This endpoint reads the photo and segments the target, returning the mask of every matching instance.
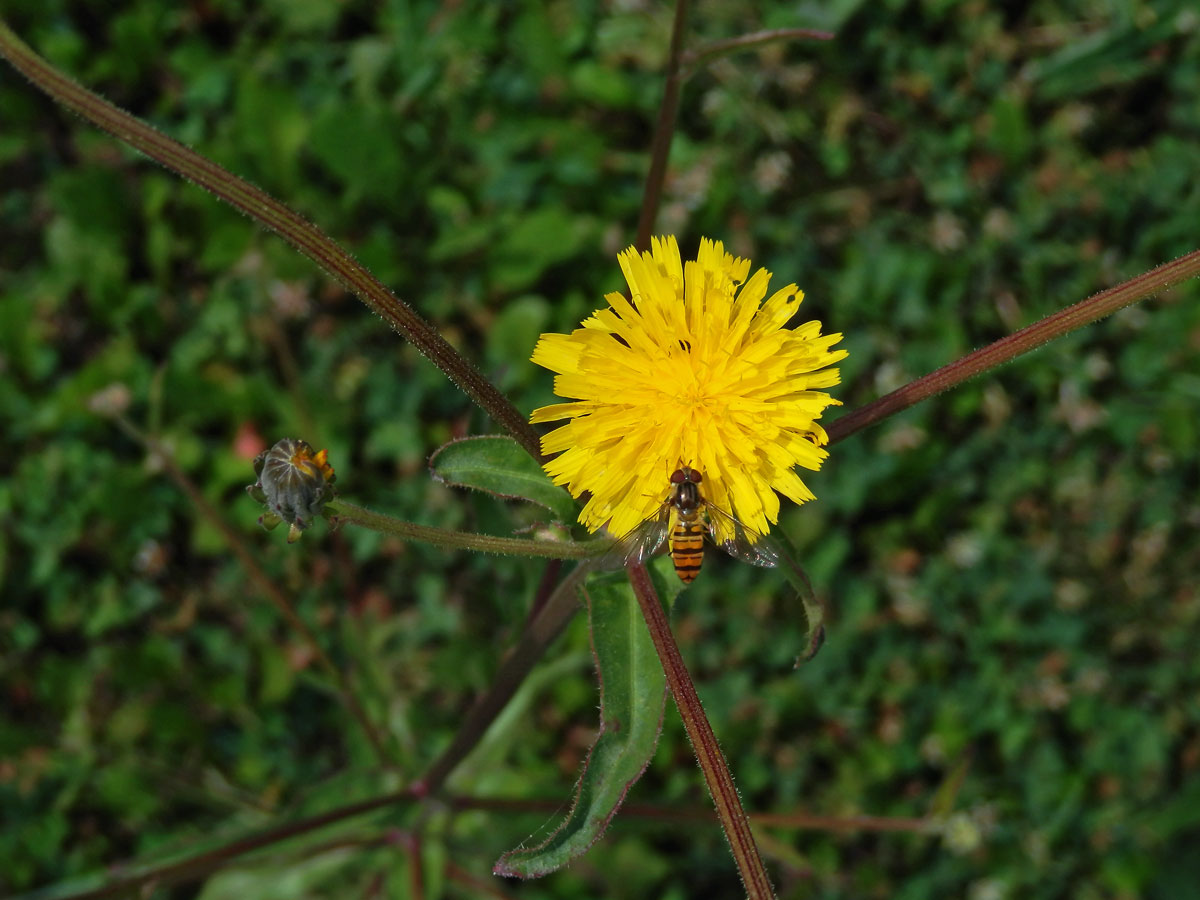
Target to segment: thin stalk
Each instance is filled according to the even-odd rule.
[[[660,204],[678,109],[682,82],[681,65],[684,38],[689,6],[688,0],[677,0],[674,16],[663,96],[651,146],[651,159],[642,201],[636,235],[636,246],[639,251],[648,250],[653,229]]]
[[[382,765],[391,766],[394,762],[387,750],[383,738],[360,704],[345,673],[335,665],[323,648],[314,633],[295,611],[287,597],[259,565],[246,548],[242,536],[236,533],[224,518],[205,498],[174,460],[173,456],[159,441],[143,432],[122,415],[114,414],[110,417],[130,438],[142,446],[157,459],[166,473],[187,497],[199,514],[216,529],[259,591],[271,601],[293,630],[300,635],[320,666],[334,682],[342,702],[360,726]]]
[[[1200,249],[1187,254],[1044,318],[930,373],[834,421],[827,430],[831,444],[933,396],[998,367],[1054,339],[1065,335],[1125,307],[1200,274]]]
[[[686,53],[683,58],[683,66],[694,70],[720,56],[782,40],[807,39],[827,41],[835,37],[834,33],[820,30],[793,28],[758,31],[723,40],[712,42],[697,49]]]
[[[327,505],[327,510],[337,516],[340,524],[352,524],[405,539],[433,544],[443,549],[454,550],[463,549],[492,554],[555,559],[584,559],[599,555],[603,550],[611,547],[611,543],[602,541],[583,543],[568,541],[552,541],[502,537],[457,531],[407,522],[387,515],[372,511],[341,498],[336,498]]]
[[[164,166],[203,188],[279,235],[345,286],[425,355],[536,459],[541,459],[539,436],[506,396],[409,306],[390,292],[371,272],[316,227],[270,195],[172,139],[71,80],[28,47],[4,21],[0,19],[0,54],[49,97]]]
[[[626,569],[662,664],[671,693],[674,698],[715,806],[720,823],[727,838],[750,900],[771,900],[775,895],[733,780],[670,628],[668,620],[644,565],[634,564]]]

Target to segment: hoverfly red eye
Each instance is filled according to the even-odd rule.
[[[685,472],[689,470],[682,469],[678,469],[671,475],[670,480],[671,484],[679,484],[684,482],[686,478]]]
[[[697,471],[692,469],[688,469],[688,480],[693,483],[698,484],[702,482],[702,475]]]

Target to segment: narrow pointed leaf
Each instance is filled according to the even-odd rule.
[[[542,506],[551,511],[558,521],[574,522],[578,511],[574,501],[562,488],[555,485],[538,464],[517,441],[505,436],[480,436],[450,442],[439,449],[430,459],[430,471],[436,479],[452,486],[471,488],[508,499],[521,499]]]
[[[514,850],[500,858],[494,869],[494,874],[526,878],[539,877],[555,871],[586,852],[602,836],[632,786],[643,773],[653,755],[660,734],[666,695],[665,676],[633,592],[624,573],[608,573],[590,578],[584,591],[588,602],[591,633],[601,691],[601,727],[576,786],[573,805],[566,818],[546,841],[535,848]],[[675,577],[665,578],[651,569],[660,597],[672,600],[682,586]]]

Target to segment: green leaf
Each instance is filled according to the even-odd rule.
[[[555,486],[542,469],[514,439],[504,436],[481,436],[450,442],[433,454],[428,465],[435,479],[452,486],[471,488],[508,499],[521,499],[548,508],[558,521],[573,522],[577,516],[577,506],[562,488]]]
[[[660,732],[666,696],[665,678],[641,611],[624,571],[591,576],[584,588],[602,701],[600,731],[588,755],[576,789],[571,811],[550,837],[538,847],[511,851],[500,858],[492,870],[496,875],[526,878],[541,877],[558,869],[585,853],[604,833],[632,785],[641,777],[654,753]],[[668,561],[662,560],[650,570],[660,597],[669,604],[682,586],[678,579],[660,575]]]

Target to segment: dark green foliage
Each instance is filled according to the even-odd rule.
[[[355,530],[312,529],[298,548],[262,532],[245,491],[255,453],[287,434],[329,449],[344,495],[423,523],[506,535],[546,515],[431,482],[424,460],[445,441],[490,428],[441,374],[281,241],[51,104],[8,67],[0,67],[0,669],[0,895],[50,885],[125,859],[165,858],[394,788],[329,682],[197,510],[133,441],[87,408],[89,397],[114,382],[129,388],[131,420],[157,434],[347,670],[372,720],[387,723],[401,780],[416,776],[448,742],[522,625],[544,564],[440,552]],[[784,513],[783,524],[827,609],[828,643],[811,664],[792,670],[803,627],[771,616],[781,577],[716,557],[676,605],[677,634],[749,810],[921,817],[964,758],[969,760],[948,836],[775,830],[769,862],[782,897],[1182,897],[1197,880],[1200,833],[1200,475],[1200,290],[1193,281],[844,442],[810,481],[820,500]],[[1041,316],[1197,247],[1200,216],[1200,26],[1191,2],[849,3],[772,7],[712,1],[692,11],[695,43],[768,27],[834,27],[835,42],[782,44],[720,59],[687,82],[658,231],[676,232],[686,253],[707,234],[806,290],[805,313],[847,336],[840,399],[852,408]],[[539,330],[569,330],[622,284],[614,255],[633,240],[671,17],[659,4],[338,3],[331,0],[82,3],[14,0],[3,15],[29,43],[80,81],[282,198],[347,246],[529,410],[551,401],[551,378],[526,361]],[[452,787],[461,794],[565,800],[594,734],[596,699],[582,617],[553,649]],[[647,823],[619,816],[605,839],[570,869],[519,889],[521,896],[734,897],[738,878],[716,825]],[[204,897],[405,895],[411,864],[379,835],[417,821],[401,809],[281,846],[282,856],[216,876]],[[430,897],[446,858],[485,879],[493,861],[555,817],[474,812],[423,822]],[[692,806],[708,802],[672,707],[656,757],[629,802]]]

